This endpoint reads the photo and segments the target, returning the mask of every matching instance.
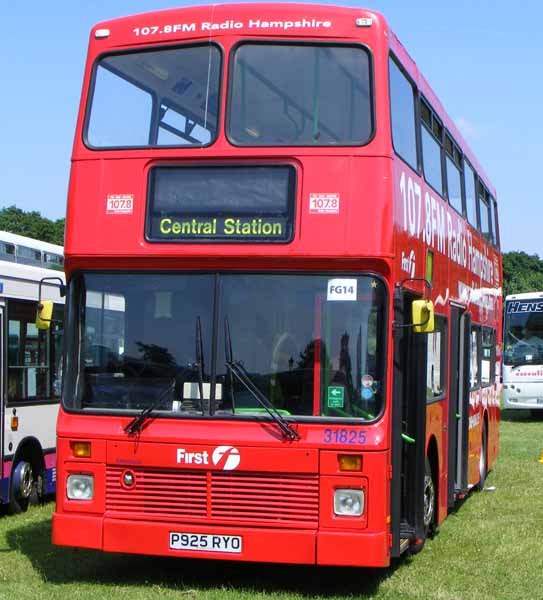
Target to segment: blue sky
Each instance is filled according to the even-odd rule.
[[[517,5],[501,0],[458,0],[454,2],[383,0],[332,3],[371,8],[384,14],[461,130],[497,190],[500,213],[502,247],[504,251],[521,250],[543,256],[543,194],[536,179],[542,172],[540,148],[542,141],[543,78],[540,73],[543,62],[543,2],[528,0]],[[37,210],[53,220],[64,216],[72,145],[89,33],[94,23],[119,16],[197,3],[165,0],[57,0],[48,3],[31,0],[27,2],[1,2],[0,71],[2,76],[0,88],[0,172],[2,176],[0,206],[16,205],[25,210]]]

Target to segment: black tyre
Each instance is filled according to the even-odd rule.
[[[436,490],[430,462],[427,456],[425,463],[424,494],[423,492],[423,519],[424,529],[423,538],[410,546],[409,551],[410,554],[416,554],[420,552],[424,546],[426,539],[432,536],[435,530],[437,517],[436,508]]]
[[[8,512],[11,514],[18,514],[26,511],[29,505],[34,505],[38,504],[43,494],[43,481],[41,473],[37,473],[31,462],[30,462],[21,457],[14,465],[12,469],[9,494],[9,501]]]
[[[436,498],[435,481],[434,483],[430,462],[426,457],[425,466],[424,499],[424,527],[426,536],[430,535],[434,532],[436,519]]]
[[[487,428],[485,423],[483,427],[483,430],[481,442],[481,447],[479,459],[479,482],[475,485],[476,490],[483,490],[487,476],[488,472],[487,440]]]

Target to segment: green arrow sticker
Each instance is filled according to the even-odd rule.
[[[344,408],[344,388],[340,386],[328,386],[327,391],[327,406],[330,408]]]

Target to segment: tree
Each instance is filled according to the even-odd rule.
[[[10,206],[0,210],[0,230],[7,231],[16,234],[59,245],[63,245],[64,241],[64,229],[65,219],[59,219],[55,221],[42,217],[38,211],[26,212],[14,206]]]
[[[503,254],[503,275],[504,295],[536,291],[543,291],[543,262],[537,254],[529,255],[522,251],[514,251]]]

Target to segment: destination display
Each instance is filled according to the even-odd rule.
[[[149,241],[178,243],[199,241],[224,243],[246,241],[266,243],[273,242],[285,243],[292,239],[296,178],[295,169],[289,165],[267,166],[221,166],[159,167],[152,169],[150,174],[146,226],[146,236]]]
[[[510,301],[506,304],[507,308],[506,310],[507,314],[528,313],[543,313],[543,301],[533,298],[535,299],[529,299],[522,301]]]

